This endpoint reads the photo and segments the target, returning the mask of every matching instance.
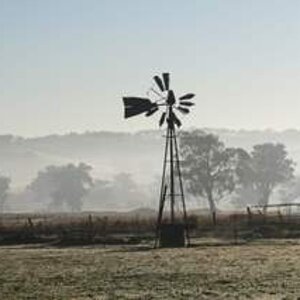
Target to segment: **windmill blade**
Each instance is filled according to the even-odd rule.
[[[160,128],[161,127],[165,121],[166,116],[166,112],[162,113],[159,123]]]
[[[191,99],[196,95],[192,93],[189,93],[184,95],[180,97],[179,96],[179,100],[186,100]]]
[[[189,106],[194,106],[195,104],[195,103],[188,101],[180,101],[180,105],[186,106],[191,107]]]
[[[170,76],[170,74],[168,73],[163,73],[162,75],[164,83],[165,90],[169,90]]]
[[[171,115],[171,120],[175,123],[177,127],[181,127],[182,123],[181,122],[178,118],[174,112],[172,112]]]
[[[154,80],[161,91],[164,91],[165,90],[164,87],[163,83],[160,77],[156,75],[156,76],[153,77]]]
[[[179,106],[177,107],[176,107],[180,112],[186,114],[190,112],[189,109]]]
[[[156,112],[157,112],[159,108],[158,108],[156,104],[155,106],[152,106],[154,107],[150,109],[145,115],[147,117],[151,116],[152,115]]]
[[[153,106],[153,104],[148,98],[132,97],[123,97],[124,109],[124,117],[127,118],[149,111]]]

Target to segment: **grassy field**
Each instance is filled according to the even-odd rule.
[[[295,241],[268,241],[245,245],[205,244],[193,248],[175,249],[158,249],[112,246],[105,248],[96,247],[78,248],[32,248],[28,246],[0,247],[0,299],[177,299],[300,299],[300,245]]]

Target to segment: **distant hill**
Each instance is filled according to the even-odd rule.
[[[155,175],[160,176],[161,172],[164,141],[163,138],[163,131],[159,130],[143,131],[133,133],[103,132],[88,132],[80,134],[74,133],[63,135],[52,135],[43,137],[31,138],[16,137],[12,135],[0,136],[0,169],[1,173],[12,177],[14,187],[23,187],[29,183],[36,175],[38,171],[48,165],[55,164],[64,164],[70,162],[84,162],[90,164],[93,168],[93,175],[97,178],[109,178],[119,172],[125,172],[132,173],[134,179],[138,182],[144,183],[152,180]],[[255,130],[251,131],[245,130],[209,129],[204,130],[217,134],[229,146],[240,147],[250,150],[254,144],[268,142],[280,142],[286,145],[291,157],[296,161],[300,163],[300,131],[294,129],[282,131],[264,130],[263,131]]]

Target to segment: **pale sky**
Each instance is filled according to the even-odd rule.
[[[294,0],[106,0],[0,0],[0,134],[10,133],[19,135],[32,136],[59,133],[107,130],[126,131],[158,128],[157,117],[149,118],[142,116],[127,120],[123,119],[122,95],[144,96],[151,84],[153,75],[167,71],[171,72],[172,86],[177,94],[193,91],[197,96],[195,100],[197,104],[192,113],[183,119],[184,127],[220,127],[238,129],[272,129],[300,128],[300,1]]]

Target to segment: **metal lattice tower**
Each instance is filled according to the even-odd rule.
[[[151,87],[148,93],[148,96],[151,92],[156,99],[153,101],[148,98],[134,97],[123,97],[125,109],[125,118],[127,118],[144,113],[148,117],[152,115],[161,108],[164,109],[159,121],[159,126],[167,125],[165,139],[165,145],[162,177],[159,202],[159,207],[156,228],[156,233],[155,246],[162,246],[166,245],[175,246],[181,246],[185,244],[189,245],[190,241],[186,206],[184,194],[182,175],[180,167],[179,150],[176,134],[177,130],[182,124],[175,111],[185,114],[189,113],[189,108],[195,104],[187,100],[194,98],[194,94],[190,93],[184,95],[176,99],[174,91],[170,89],[170,78],[169,73],[163,73],[162,78],[158,76],[154,76],[154,80],[159,90],[156,90],[155,87]],[[169,211],[166,209],[169,205]]]

